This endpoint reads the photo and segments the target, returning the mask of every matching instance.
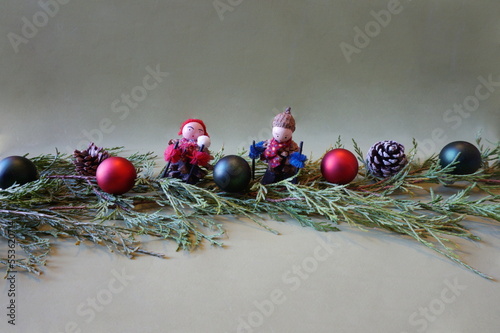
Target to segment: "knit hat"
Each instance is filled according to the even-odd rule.
[[[295,120],[291,113],[291,108],[287,107],[285,111],[276,115],[272,123],[273,128],[274,127],[279,127],[289,129],[293,132],[294,132],[296,128],[295,125]]]
[[[182,131],[185,125],[186,125],[191,122],[195,122],[201,125],[202,126],[205,133],[204,135],[209,136],[209,135],[206,130],[206,127],[203,121],[199,119],[188,119],[182,123],[179,130],[178,135],[182,135]]]

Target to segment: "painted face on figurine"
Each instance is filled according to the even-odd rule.
[[[273,127],[272,131],[273,137],[276,141],[281,142],[279,143],[285,142],[291,139],[293,133],[291,129],[289,129],[281,127]]]
[[[191,140],[197,140],[199,136],[205,135],[205,132],[202,125],[196,122],[190,122],[183,126],[182,133],[183,138]]]

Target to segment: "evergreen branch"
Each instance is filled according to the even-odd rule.
[[[76,175],[71,156],[56,153],[32,158],[40,171],[41,179],[21,186],[17,185],[0,191],[0,233],[5,240],[12,236],[26,257],[11,262],[4,258],[0,262],[7,270],[18,269],[39,274],[46,261],[54,240],[72,237],[79,243],[90,242],[131,257],[140,254],[164,256],[141,248],[135,237],[141,235],[176,241],[179,250],[194,250],[204,241],[217,246],[222,246],[220,239],[224,233],[224,226],[216,217],[228,215],[245,218],[273,233],[279,233],[265,223],[264,215],[281,222],[287,216],[304,226],[311,227],[319,231],[339,231],[337,224],[345,222],[365,230],[376,227],[410,237],[440,254],[485,278],[491,278],[468,265],[456,254],[451,237],[459,237],[471,240],[480,240],[460,223],[467,217],[479,217],[485,221],[500,222],[499,168],[499,143],[490,148],[478,140],[484,163],[483,168],[470,175],[450,175],[455,163],[442,169],[436,156],[432,156],[421,163],[415,160],[416,141],[409,153],[409,164],[393,177],[385,179],[375,179],[368,174],[361,149],[353,139],[355,152],[362,163],[357,181],[342,187],[323,182],[319,166],[322,159],[310,160],[298,175],[299,185],[285,180],[275,184],[264,185],[254,181],[249,192],[243,195],[218,192],[211,173],[196,185],[187,184],[175,179],[159,179],[154,176],[156,157],[153,153],[133,154],[129,158],[139,172],[133,193],[121,196],[111,195],[100,190],[93,177]],[[445,199],[430,187],[428,201],[411,200],[412,191],[424,189],[423,184],[439,184],[447,186],[453,182],[469,184]],[[258,162],[256,176],[261,178],[267,166]],[[144,204],[155,208],[153,212],[141,210],[138,206]],[[124,150],[120,147],[107,150],[114,156]],[[482,194],[479,199],[471,199],[471,193]],[[339,137],[334,147],[344,147]],[[223,154],[221,149],[216,158],[221,158]]]

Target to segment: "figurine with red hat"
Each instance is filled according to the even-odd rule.
[[[292,136],[295,129],[295,120],[291,113],[291,109],[289,106],[285,111],[275,116],[272,123],[272,132],[273,138],[269,140],[259,142],[250,146],[250,150],[249,157],[254,160],[258,158],[268,164],[268,168],[265,173],[261,181],[262,184],[266,184],[275,183],[288,178],[293,177],[297,173],[299,169],[304,167],[307,157],[302,154],[302,142],[298,145],[292,140]],[[294,178],[292,181],[296,183],[298,179]]]
[[[205,169],[211,169],[212,167],[209,163],[213,158],[208,149],[210,145],[210,138],[207,132],[206,127],[203,121],[199,119],[188,119],[181,124],[178,134],[183,136],[181,139],[173,139],[169,141],[169,145],[164,152],[164,157],[168,164],[163,173],[162,177],[168,177],[182,179],[185,183],[194,184],[198,181],[206,176],[207,172]]]

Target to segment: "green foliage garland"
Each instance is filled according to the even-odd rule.
[[[468,265],[457,255],[450,238],[455,236],[473,240],[479,239],[460,223],[468,216],[482,217],[489,221],[500,222],[500,164],[500,142],[487,148],[477,139],[483,158],[483,168],[471,175],[453,175],[448,172],[455,166],[440,167],[436,155],[420,163],[415,160],[416,142],[408,154],[410,163],[394,177],[378,180],[366,173],[363,153],[354,140],[354,149],[362,165],[356,181],[342,187],[323,182],[319,169],[321,159],[309,162],[300,172],[298,185],[285,181],[265,186],[256,181],[246,194],[233,194],[220,192],[210,175],[196,185],[190,185],[175,179],[162,179],[155,175],[156,156],[152,153],[134,154],[128,157],[140,173],[132,192],[121,196],[110,195],[100,190],[93,177],[76,175],[71,157],[58,152],[31,158],[41,172],[39,180],[20,186],[16,185],[0,191],[0,234],[5,239],[13,239],[25,254],[14,261],[1,257],[0,262],[8,271],[21,269],[39,275],[54,240],[72,237],[78,242],[93,242],[131,257],[141,254],[164,256],[141,248],[136,236],[143,235],[175,241],[181,250],[193,250],[203,241],[220,246],[224,227],[217,217],[223,215],[243,217],[274,233],[279,233],[266,225],[266,217],[282,222],[287,215],[303,225],[322,231],[338,231],[338,224],[344,222],[364,228],[376,227],[410,237],[483,277],[492,278]],[[413,200],[411,194],[429,184],[449,185],[455,182],[461,187],[454,195],[446,198],[436,194],[430,186],[427,201]],[[469,195],[474,190],[483,194],[480,199],[472,200]],[[265,165],[257,164],[257,181],[265,169]],[[123,153],[119,147],[107,150],[112,155]],[[334,148],[343,147],[340,137]],[[222,150],[216,157],[215,163],[223,155]]]

